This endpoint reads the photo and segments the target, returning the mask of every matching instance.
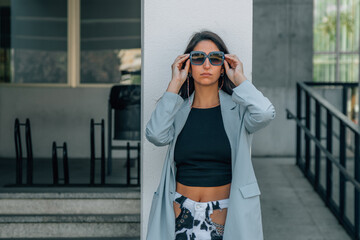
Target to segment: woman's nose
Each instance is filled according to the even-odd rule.
[[[204,63],[203,66],[205,68],[209,68],[211,64],[210,63],[209,59],[207,58],[206,58]]]

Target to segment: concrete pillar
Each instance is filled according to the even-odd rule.
[[[195,32],[205,29],[213,31],[223,38],[228,47],[229,51],[237,55],[243,63],[246,77],[251,81],[252,67],[252,42],[253,0],[229,0],[225,1],[209,0],[188,0],[176,1],[142,0],[142,103],[142,138],[141,195],[141,239],[145,239],[147,230],[147,226],[152,196],[158,185],[167,147],[157,147],[147,141],[144,135],[145,127],[155,107],[155,101],[160,98],[166,89],[171,78],[171,65],[177,56],[183,53],[191,35]]]

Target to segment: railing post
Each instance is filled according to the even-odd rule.
[[[301,117],[302,110],[300,101],[297,102],[297,111],[298,119],[292,113],[288,112],[287,119],[296,118],[297,125],[301,126],[301,130],[297,130],[297,143],[299,143],[298,138],[302,129],[306,132],[305,137],[305,149],[303,149],[305,156],[305,161],[301,154],[299,144],[297,144],[296,153],[297,163],[303,172],[305,177],[314,185],[314,189],[323,197],[327,206],[334,214],[338,220],[344,227],[354,240],[360,240],[360,132],[358,127],[345,116],[347,112],[346,105],[347,93],[346,86],[343,90],[342,112],[337,109],[319,94],[311,89],[303,83],[297,82],[297,100],[301,99],[299,86],[305,94],[305,116]],[[348,210],[354,211],[354,221],[349,220],[346,211],[348,207],[347,202],[346,188],[348,182],[354,186],[354,207]],[[334,201],[333,196],[333,167],[336,167],[339,172],[339,187],[335,186],[339,189],[339,201]],[[354,159],[355,177],[351,176],[347,167],[347,149],[354,152]],[[322,171],[321,156],[326,157],[326,180],[325,197],[322,191],[322,185],[320,180],[322,175]],[[321,135],[323,123],[321,119],[323,118],[321,109],[326,108],[326,147],[321,142],[323,138]],[[333,151],[333,140],[335,136],[339,141],[339,156],[334,156]],[[355,140],[351,142],[351,147],[348,146],[347,137],[348,128],[355,134]],[[312,140],[314,140],[315,145],[314,172],[312,176]],[[339,136],[335,133],[333,124],[334,118],[339,121]],[[332,85],[349,86],[348,84],[337,83]],[[314,113],[310,110],[315,106]],[[313,123],[316,129],[311,129]],[[316,119],[311,119],[313,114]],[[316,102],[312,105],[312,99]],[[305,117],[305,124],[302,121]]]
[[[95,184],[95,146],[94,125],[94,119],[91,119],[90,128],[90,145],[91,149],[90,160],[90,184]]]
[[[100,125],[101,127],[101,149],[100,168],[101,166],[100,173],[100,178],[101,184],[105,184],[105,126],[104,119],[101,120],[101,123],[95,123],[93,118],[92,120],[91,118],[90,125],[90,146],[91,150],[90,159],[90,184],[93,185],[95,184],[95,176],[96,160],[98,160],[95,156],[95,125]]]
[[[328,158],[326,158],[326,204],[329,208],[331,204],[330,202],[332,197],[332,164],[330,159]],[[327,109],[327,132],[326,141],[327,151],[330,153],[332,153],[332,132],[333,126],[332,121],[332,117],[331,113],[329,109]]]
[[[339,205],[340,217],[343,221],[344,217],[346,200],[345,202],[346,188],[346,180],[340,170],[339,171],[339,177],[340,175],[339,184],[340,189],[339,200]],[[340,121],[340,135],[339,139],[340,155],[340,163],[345,169],[346,167],[346,135],[344,122]]]
[[[31,185],[33,182],[33,159],[32,146],[31,135],[30,120],[28,119],[26,119],[25,128],[26,150],[27,148],[27,184]]]
[[[101,124],[101,184],[105,184],[105,132],[105,126],[104,119],[102,119]]]
[[[315,153],[315,178],[314,187],[315,191],[318,191],[319,187],[320,171],[321,152],[319,147],[316,144]],[[316,130],[316,137],[319,142],[321,142],[321,107],[319,102],[317,100],[316,103],[316,114],[315,121],[316,127],[315,132]]]
[[[127,153],[127,165],[126,163],[127,169],[127,185],[130,185],[131,176],[131,172],[130,170],[131,166],[130,161],[130,146],[128,141],[127,143],[127,147],[126,145]]]
[[[297,164],[300,168],[301,166],[301,147],[302,143],[301,132],[301,128],[297,123],[296,128],[296,166]],[[300,119],[302,118],[301,113],[302,112],[301,109],[302,105],[301,104],[302,99],[301,96],[301,87],[299,83],[296,84],[297,90],[297,118]]]
[[[69,173],[68,156],[67,149],[67,145],[64,141],[63,146],[63,160],[64,176],[64,184],[69,184]]]
[[[346,86],[342,86],[342,111],[345,116],[347,116],[347,107],[348,91],[348,87]]]
[[[108,135],[107,140],[108,138],[108,145],[107,143],[108,148],[107,150],[108,152],[107,160],[108,158],[107,167],[107,175],[111,175],[112,169],[112,110],[110,102],[110,100],[109,98],[108,105]]]
[[[355,197],[354,201],[355,205],[354,221],[355,229],[355,235],[356,239],[360,239],[360,192],[355,188],[354,188],[355,193],[354,197]],[[360,135],[356,133],[354,133],[355,139],[355,144],[354,161],[355,165],[354,170],[354,174],[355,178],[359,183],[360,181]]]
[[[305,136],[305,176],[308,177],[309,177],[310,164],[311,158],[311,145],[310,136],[309,138],[306,134]],[[307,91],[305,95],[306,113],[306,127],[310,132],[311,130],[311,100],[308,92]]]
[[[140,186],[140,169],[141,163],[140,159],[141,161],[140,156],[140,142],[138,142],[137,151],[138,151],[137,153],[138,159],[137,157],[138,162],[137,175],[138,186]]]
[[[53,143],[52,150],[52,159],[53,175],[53,184],[58,184],[59,177],[58,176],[58,169],[57,152],[57,148],[55,140]]]
[[[20,124],[19,119],[16,118],[15,122],[14,131],[15,142],[16,158],[16,184],[22,184],[22,148],[21,141],[20,128]]]

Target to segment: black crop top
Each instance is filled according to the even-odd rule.
[[[201,186],[205,187],[214,186],[220,186],[230,183],[232,178],[231,159],[231,147],[225,131],[222,118],[220,105],[215,107],[202,109],[200,108],[192,108],[185,124],[182,130],[178,135],[174,151],[174,159],[177,168],[176,177],[176,181],[188,186]]]

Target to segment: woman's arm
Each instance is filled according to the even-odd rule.
[[[189,54],[184,54],[177,57],[172,65],[172,80],[170,81],[167,89],[160,99],[146,126],[145,135],[148,140],[157,146],[163,146],[169,144],[173,140],[175,133],[173,124],[175,116],[177,112],[180,108],[184,100],[178,93],[188,74],[189,67],[190,65]],[[181,67],[185,61],[185,67],[183,68]]]
[[[262,93],[244,76],[243,65],[239,58],[234,54],[225,54],[224,64],[226,71],[226,73],[229,78],[236,86],[233,90],[232,97],[233,101],[241,105],[246,109],[243,115],[244,119],[244,123],[245,127],[249,133],[253,133],[258,130],[266,126],[271,120],[275,118],[276,113],[274,107],[268,98],[264,97]]]
[[[184,100],[181,96],[173,92],[166,91],[161,98],[157,104],[155,109],[152,114],[151,117],[146,126],[145,135],[148,141],[152,142],[155,146],[163,146],[169,144],[173,140],[174,136],[174,124],[173,126],[175,115],[180,108]]]
[[[269,124],[270,121],[275,118],[276,112],[274,107],[267,97],[265,97],[249,80],[245,80],[240,84],[237,87],[233,88],[233,92],[232,97],[233,101],[240,104],[245,107],[244,120],[245,127],[249,133],[253,133]]]

